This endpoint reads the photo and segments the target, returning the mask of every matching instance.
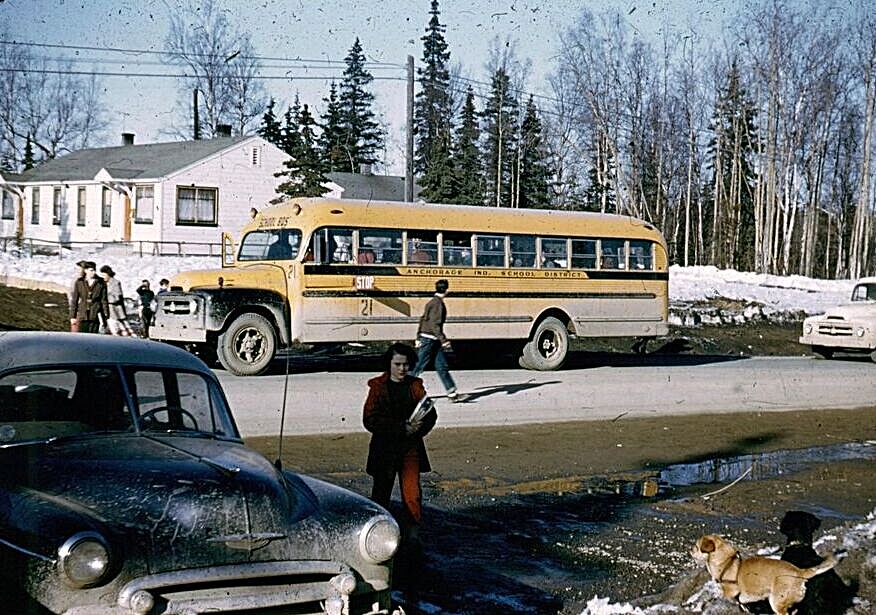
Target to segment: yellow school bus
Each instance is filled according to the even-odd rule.
[[[279,350],[295,342],[308,344],[405,340],[414,340],[420,315],[439,278],[448,280],[446,335],[456,342],[483,340],[520,340],[521,366],[539,370],[558,369],[566,358],[570,337],[654,337],[668,333],[668,266],[665,239],[651,224],[629,217],[596,213],[310,198],[301,198],[264,208],[243,230],[237,247],[231,237],[223,235],[223,269],[180,273],[171,282],[171,292],[159,296],[152,338],[189,345],[216,356],[226,369],[241,376],[263,373]]]

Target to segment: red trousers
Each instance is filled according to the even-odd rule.
[[[416,449],[412,448],[404,455],[400,468],[396,469],[392,468],[379,475],[375,475],[371,499],[385,508],[389,507],[391,496],[396,474],[398,475],[402,500],[410,520],[419,525],[422,517],[422,498],[420,482],[419,457]]]

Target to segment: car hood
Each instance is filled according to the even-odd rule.
[[[310,557],[320,549],[313,536],[322,534],[317,497],[300,479],[280,473],[264,457],[234,442],[185,437],[120,435],[77,439],[47,444],[27,469],[23,484],[56,503],[64,503],[70,508],[84,510],[123,537],[125,551],[139,551],[152,573],[195,566],[265,560]]]
[[[830,309],[824,314],[816,318],[821,319],[832,317],[850,320],[857,318],[867,317],[876,318],[876,302],[857,302],[837,306]]]

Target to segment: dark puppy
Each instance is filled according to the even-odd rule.
[[[834,570],[830,570],[808,580],[805,599],[797,605],[797,615],[841,615],[851,606],[855,592],[852,588],[848,587]],[[782,559],[800,568],[808,568],[818,566],[823,560],[812,547],[813,535],[821,523],[820,519],[805,511],[787,511],[780,524],[780,532],[786,536],[788,543],[783,552]]]

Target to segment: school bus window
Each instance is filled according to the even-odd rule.
[[[594,239],[571,239],[572,251],[571,258],[572,268],[579,269],[597,269],[597,241]]]
[[[653,242],[634,240],[629,241],[629,251],[630,269],[639,270],[649,270],[653,269]]]
[[[536,240],[534,236],[526,236],[512,235],[510,238],[510,266],[518,268],[531,268],[535,267],[536,257]]]
[[[411,265],[438,265],[438,233],[434,231],[417,231],[407,231],[407,262]]]
[[[272,260],[290,260],[297,257],[301,240],[301,231],[297,229],[281,229],[269,230],[265,229],[251,232],[244,237],[238,255],[238,260],[243,261]]]
[[[337,264],[346,264],[352,262],[352,251],[353,231],[350,229],[333,228],[335,229],[328,229],[328,249],[331,255],[330,262]]]
[[[566,239],[549,238],[541,238],[541,268],[566,268],[568,262],[567,255],[567,243]]]
[[[442,236],[443,264],[447,266],[465,266],[467,267],[472,265],[472,233],[446,232]]]
[[[359,232],[359,245],[360,255],[363,250],[369,250],[373,252],[374,256],[373,264],[402,264],[402,248],[403,246],[401,230],[380,229],[361,229]]]
[[[625,246],[625,241],[621,240],[617,240],[601,239],[601,269],[626,269]]]
[[[505,267],[505,236],[481,235],[477,235],[476,240],[477,255],[476,260],[477,266],[488,267]]]

